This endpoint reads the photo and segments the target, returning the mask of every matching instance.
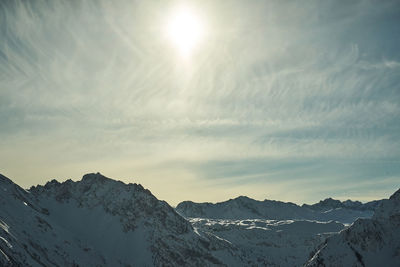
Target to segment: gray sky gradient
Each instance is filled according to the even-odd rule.
[[[149,188],[156,196],[173,204],[186,199],[197,201],[219,201],[242,195],[260,199],[266,198],[298,202],[313,202],[329,196],[342,199],[352,198],[364,201],[388,196],[400,187],[400,18],[400,1],[100,1],[5,0],[0,3],[0,172],[26,187],[52,179],[78,179],[85,173],[99,171],[108,176],[130,182],[138,182]],[[203,19],[206,25],[205,37],[190,59],[182,60],[165,35],[165,24],[173,8],[181,5],[191,6]]]

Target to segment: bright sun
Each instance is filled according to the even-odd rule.
[[[177,49],[182,56],[187,57],[191,54],[202,39],[204,35],[204,26],[203,22],[197,14],[192,9],[186,8],[180,8],[175,10],[172,14],[167,23],[167,27],[166,32],[168,38]]]

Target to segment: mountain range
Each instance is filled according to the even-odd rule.
[[[167,202],[159,200],[140,184],[128,184],[108,178],[98,173],[85,174],[80,181],[67,180],[61,183],[55,180],[25,190],[4,176],[0,174],[0,266],[303,266],[376,266],[378,262],[386,266],[400,266],[400,190],[388,199],[364,203],[349,200],[343,202],[329,198],[312,205],[303,205],[269,200],[259,201],[243,196],[220,203],[196,203],[188,201],[182,202],[174,209]]]
[[[259,201],[243,196],[233,199],[215,204],[211,203],[196,203],[189,201],[182,202],[177,205],[176,210],[185,217],[201,217],[217,219],[266,219],[285,220],[287,219],[302,220],[328,221],[332,220],[341,222],[347,224],[354,222],[358,218],[368,218],[372,216],[375,210],[379,205],[381,201],[374,201],[363,204],[361,202],[348,200],[343,202],[329,198],[312,205],[305,205],[300,206],[293,203],[270,200]]]

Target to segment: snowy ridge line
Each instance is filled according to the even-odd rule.
[[[190,201],[185,201],[178,204],[175,211],[187,218],[201,218],[224,219],[260,219],[283,220],[291,219],[300,220],[321,221],[319,222],[337,221],[349,225],[358,218],[370,218],[381,201],[373,201],[363,204],[361,202],[348,200],[343,202],[329,198],[312,205],[305,205],[300,206],[293,203],[270,200],[259,201],[243,196],[217,203],[197,203]]]
[[[400,244],[400,210],[399,190],[388,199],[371,202],[380,205],[372,210],[362,208],[357,201],[347,202],[347,207],[337,207],[338,202],[328,199],[315,204],[314,208],[276,201],[258,201],[243,197],[216,204],[191,202],[173,209],[167,202],[158,200],[150,191],[137,184],[128,184],[108,178],[98,173],[85,174],[80,181],[68,180],[62,183],[53,180],[43,185],[24,190],[4,176],[0,176],[0,266],[191,266],[303,266],[375,266],[382,263],[386,266],[399,266]],[[203,215],[190,217],[187,213]]]

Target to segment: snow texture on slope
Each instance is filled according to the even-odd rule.
[[[400,189],[391,196],[389,200],[384,200],[376,211],[375,215],[370,219],[360,219],[354,222],[348,229],[344,230],[337,235],[331,237],[326,240],[307,263],[306,266],[394,266],[400,266]]]
[[[88,174],[79,182],[68,181],[61,183],[54,180],[43,186],[32,187],[29,191],[25,191],[4,176],[0,176],[0,205],[0,266],[154,266],[169,265],[202,266],[223,265],[218,259],[212,256],[207,247],[216,241],[199,236],[188,222],[174,211],[167,203],[156,199],[149,191],[136,184],[126,184],[106,178],[100,174]]]
[[[337,222],[332,222],[324,223],[312,221],[296,221],[290,220],[280,221],[274,220],[252,219],[241,220],[219,219],[190,218],[190,220],[195,229],[201,233],[211,233],[221,239],[225,240],[237,248],[244,259],[245,266],[300,266],[307,260],[308,256],[327,237],[345,228],[344,225]],[[241,266],[241,262],[233,262],[230,266]]]

